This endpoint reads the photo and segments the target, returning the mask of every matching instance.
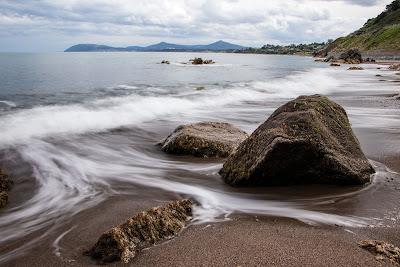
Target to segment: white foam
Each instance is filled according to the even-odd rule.
[[[16,107],[17,106],[16,103],[15,103],[11,101],[0,100],[0,103],[2,103],[10,107]]]
[[[1,130],[0,135],[0,146],[26,142],[31,138],[39,138],[62,134],[80,134],[88,132],[102,131],[122,126],[136,125],[148,121],[170,115],[182,113],[188,115],[204,110],[209,111],[222,106],[243,101],[277,98],[293,98],[300,94],[328,93],[337,83],[333,78],[317,69],[310,72],[300,73],[284,78],[274,80],[233,84],[230,89],[214,88],[202,91],[184,91],[179,94],[167,96],[143,96],[134,94],[123,97],[114,97],[81,104],[58,106],[45,106],[37,107],[27,110],[23,110],[1,117],[0,124]]]

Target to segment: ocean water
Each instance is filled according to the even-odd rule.
[[[8,207],[0,211],[0,246],[26,238],[26,242],[0,250],[0,264],[25,252],[49,233],[57,230],[52,226],[72,221],[78,213],[97,206],[118,195],[133,195],[139,199],[150,189],[159,193],[170,192],[194,198],[199,204],[194,210],[193,223],[227,221],[232,213],[244,213],[288,217],[312,224],[334,224],[346,227],[365,227],[386,224],[385,220],[397,219],[400,214],[395,204],[385,205],[385,212],[378,212],[380,203],[371,206],[365,204],[373,193],[385,192],[385,198],[398,199],[398,191],[384,188],[385,179],[397,179],[398,175],[386,167],[379,159],[380,155],[390,155],[400,152],[400,138],[394,134],[400,131],[399,102],[389,95],[399,91],[398,76],[376,65],[365,65],[365,71],[347,71],[347,67],[333,68],[307,57],[262,55],[165,53],[52,53],[46,54],[0,53],[0,164],[12,175],[15,182]],[[180,124],[202,121],[223,121],[232,123],[250,133],[280,105],[298,96],[310,94],[325,94],[345,106],[353,127],[363,147],[377,171],[372,185],[363,188],[303,187],[237,190],[225,185],[217,174],[223,161],[172,156],[161,153],[155,144],[164,138]],[[194,66],[181,63],[198,56],[216,61],[214,65]],[[170,60],[170,65],[159,64],[163,59]]]

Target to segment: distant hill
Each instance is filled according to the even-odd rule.
[[[387,5],[386,10],[376,17],[368,20],[362,28],[345,37],[338,38],[322,50],[319,55],[324,56],[328,53],[332,54],[353,48],[357,48],[362,52],[364,56],[378,57],[387,57],[400,56],[400,0],[394,0],[391,4]]]
[[[163,42],[156,44],[142,47],[140,46],[130,46],[122,48],[120,47],[113,47],[104,45],[90,44],[81,44],[75,45],[65,50],[64,52],[136,52],[154,52],[177,51],[229,51],[242,50],[246,48],[242,46],[222,41],[218,41],[211,44],[205,45],[182,45]]]

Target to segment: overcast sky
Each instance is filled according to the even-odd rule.
[[[260,46],[267,43],[282,44],[321,41],[347,34],[361,27],[367,19],[378,15],[391,0],[219,0],[23,0],[0,0],[0,51],[61,51],[72,45],[79,43],[95,43],[115,46],[146,45],[162,41],[186,44],[204,44],[222,40],[248,46]]]

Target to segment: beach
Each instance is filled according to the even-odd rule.
[[[96,263],[82,254],[92,246],[103,232],[123,222],[137,213],[173,200],[188,197],[199,202],[193,220],[177,237],[141,251],[128,266],[258,266],[263,265],[292,266],[383,266],[373,255],[357,246],[358,241],[376,238],[399,246],[398,230],[400,190],[400,101],[395,97],[399,92],[399,76],[385,68],[385,64],[364,64],[364,71],[347,71],[347,65],[332,69],[307,57],[205,54],[206,58],[212,57],[217,63],[212,66],[186,66],[178,64],[192,54],[139,54],[129,60],[125,57],[110,58],[106,55],[82,55],[88,63],[75,59],[64,64],[82,64],[82,68],[92,65],[93,60],[107,62],[108,67],[99,67],[93,71],[93,77],[77,77],[73,70],[69,70],[63,83],[53,81],[62,74],[55,69],[46,82],[37,82],[31,91],[15,92],[11,90],[1,97],[17,106],[6,105],[2,111],[1,166],[15,179],[8,207],[0,212],[0,232],[5,237],[0,246],[0,264],[6,266],[89,266]],[[344,107],[363,150],[376,170],[372,184],[363,187],[357,186],[344,187],[311,185],[265,188],[233,188],[223,183],[218,173],[224,159],[206,159],[165,155],[156,144],[181,124],[200,121],[227,121],[250,133],[267,118],[276,108],[299,95],[321,93]],[[36,81],[37,76],[26,77],[16,85],[7,80],[2,83],[11,88],[24,88],[24,83]],[[122,72],[114,76],[104,74],[118,65]],[[171,57],[171,67],[158,64],[164,57]],[[42,69],[50,68],[52,60],[64,60],[51,57]],[[29,94],[41,96],[35,104]],[[121,266],[126,264],[114,263],[109,266]],[[195,90],[204,85],[205,90]],[[139,61],[141,66],[133,65]]]

